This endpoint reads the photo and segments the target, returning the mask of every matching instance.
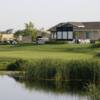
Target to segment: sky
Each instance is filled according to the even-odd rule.
[[[100,21],[100,0],[0,0],[0,30],[4,30],[9,29],[11,28],[16,30],[19,29],[23,29],[24,27],[24,23],[31,21],[34,23],[35,27],[39,28],[39,29],[43,28],[47,29],[61,22],[78,21]]]

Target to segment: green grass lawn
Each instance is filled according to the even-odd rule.
[[[3,66],[5,66],[10,63],[14,61],[16,60],[14,59],[19,59],[19,58],[27,60],[37,59],[44,58],[58,59],[67,60],[87,60],[92,58],[94,59],[98,59],[99,61],[99,58],[95,57],[96,53],[100,51],[100,48],[91,48],[89,44],[83,44],[85,45],[79,44],[55,44],[38,45],[28,44],[25,44],[21,45],[0,45],[0,70],[5,69],[7,68]]]
[[[95,53],[99,51],[100,49],[99,47],[98,49],[96,48],[94,49],[89,47],[89,45],[85,45],[73,44],[62,44],[56,45],[50,44],[52,45],[14,45],[16,46],[10,45],[0,45],[0,58],[15,58],[30,59],[43,58],[47,58],[62,59],[68,59],[66,60],[75,59],[84,59],[93,58]]]

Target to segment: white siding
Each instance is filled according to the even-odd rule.
[[[51,39],[53,39],[53,34],[51,34]]]
[[[18,41],[22,41],[23,40],[23,36],[21,35],[19,35],[17,39]]]
[[[15,38],[14,39],[14,34],[2,34],[1,37],[2,35],[1,40],[1,41],[10,40],[14,40]]]
[[[56,33],[54,33],[54,39],[56,39]]]
[[[51,35],[51,39],[56,39],[56,33],[52,33]]]

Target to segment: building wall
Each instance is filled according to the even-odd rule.
[[[100,32],[94,32],[94,40],[96,40],[100,39]]]
[[[80,32],[79,37],[79,39],[86,39],[86,33],[84,32]]]
[[[63,40],[61,39],[66,40],[72,40],[73,38],[73,32],[71,31],[59,31],[51,33],[51,39],[52,39]]]
[[[10,40],[14,40],[15,39],[14,34],[1,34],[1,41]]]
[[[17,40],[21,43],[32,43],[32,36],[21,36],[21,35],[17,37]]]
[[[96,31],[98,32],[95,31],[91,32],[87,31],[89,32],[80,32],[79,37],[79,39],[85,39],[96,40],[100,39],[100,32]]]
[[[76,38],[81,39],[86,40],[84,39],[96,40],[100,39],[100,31],[96,30],[81,30],[83,31],[79,30],[80,31],[76,30],[74,31],[63,31],[51,32],[51,39],[55,39],[60,40],[60,39],[65,40],[78,39]],[[78,36],[74,33],[77,32],[79,32],[79,35]]]

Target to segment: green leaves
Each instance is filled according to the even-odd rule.
[[[18,35],[27,36],[32,36],[33,41],[36,37],[37,35],[37,29],[35,28],[33,23],[31,22],[27,23],[25,23],[25,29],[16,31],[15,34],[15,36],[20,36]]]

